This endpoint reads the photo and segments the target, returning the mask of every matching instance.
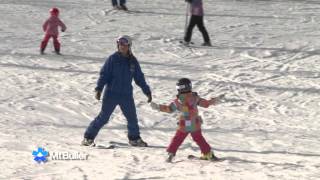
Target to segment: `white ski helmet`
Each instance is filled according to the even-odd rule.
[[[123,44],[122,43],[126,45],[128,45],[128,51],[130,52],[128,52],[131,57],[133,55],[132,52],[131,48],[132,44],[132,40],[130,36],[126,35],[123,35],[117,38],[117,47],[119,51],[119,44]]]
[[[130,36],[126,35],[121,35],[123,36],[118,37],[117,42],[117,44],[122,43],[124,43],[130,46],[129,47],[133,46],[132,45],[132,40]]]

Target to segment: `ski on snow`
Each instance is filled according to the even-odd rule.
[[[226,159],[221,158],[215,159],[210,160],[202,159],[200,157],[193,155],[188,155],[187,159],[188,158],[190,160],[199,160],[203,161],[216,162],[221,162],[225,160]]]

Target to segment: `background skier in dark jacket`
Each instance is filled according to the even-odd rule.
[[[205,42],[201,45],[207,46],[211,46],[211,42],[207,31],[204,25],[203,19],[204,13],[202,0],[186,0],[187,3],[190,3],[191,7],[190,9],[191,15],[191,16],[184,39],[185,43],[189,43],[191,39],[193,28],[197,25],[198,28],[202,34],[204,41]]]

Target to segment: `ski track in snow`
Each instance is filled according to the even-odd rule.
[[[319,128],[320,110],[320,73],[319,60],[320,50],[318,26],[320,3],[314,0],[287,1],[253,1],[249,0],[225,1],[220,0],[204,1],[205,9],[204,21],[212,41],[213,47],[201,47],[202,37],[197,28],[194,29],[192,39],[194,46],[185,47],[178,42],[182,39],[185,16],[185,2],[134,0],[128,2],[129,12],[113,11],[110,2],[101,0],[69,1],[6,0],[0,2],[1,23],[0,36],[3,42],[0,46],[0,80],[2,87],[0,91],[0,137],[1,167],[6,170],[0,174],[0,179],[216,179],[319,179],[320,163]],[[153,111],[146,102],[146,98],[135,84],[134,91],[142,137],[153,147],[147,148],[121,147],[113,149],[97,149],[79,146],[85,129],[100,110],[101,102],[94,100],[94,89],[100,68],[108,55],[116,50],[115,39],[122,34],[127,34],[133,37],[133,51],[139,60],[148,82],[152,89],[154,102],[167,104],[176,97],[175,82],[182,77],[189,77],[193,82],[194,90],[206,99],[226,93],[226,102],[208,109],[200,108],[200,113],[204,120],[203,133],[217,155],[226,158],[224,162],[212,163],[201,161],[191,161],[186,158],[188,154],[200,155],[200,150],[190,137],[186,139],[179,149],[173,163],[164,162],[167,155],[164,147],[168,145],[176,129],[176,114],[167,114]],[[55,5],[61,10],[61,18],[67,25],[67,31],[60,34],[63,55],[58,56],[51,52],[53,48],[50,41],[45,55],[38,55],[38,47],[42,38],[41,25],[48,16],[48,10]],[[118,107],[110,118],[110,123],[99,132],[96,142],[107,145],[109,141],[127,143],[125,119]],[[67,151],[89,153],[89,159],[85,161],[50,161],[45,164],[38,164],[33,161],[32,153],[39,145],[50,151]]]

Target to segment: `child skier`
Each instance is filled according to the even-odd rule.
[[[151,102],[151,107],[156,110],[169,113],[174,112],[176,109],[182,113],[179,117],[178,128],[175,135],[172,140],[167,150],[169,156],[166,162],[171,162],[176,153],[177,150],[189,133],[190,133],[194,141],[197,143],[201,150],[202,154],[201,159],[206,160],[219,160],[213,153],[211,148],[202,135],[201,128],[202,119],[198,114],[197,106],[208,108],[210,105],[214,105],[220,102],[220,101],[225,95],[221,95],[215,98],[208,100],[201,98],[196,92],[192,92],[192,85],[190,80],[186,78],[181,78],[178,82],[176,87],[178,92],[177,98],[172,102],[168,105],[162,105]]]
[[[63,32],[66,30],[66,26],[65,25],[59,18],[59,9],[57,8],[51,8],[50,11],[51,16],[46,20],[42,27],[43,27],[43,31],[45,32],[45,35],[41,43],[40,49],[40,53],[43,54],[44,54],[45,49],[50,38],[52,37],[53,39],[53,43],[56,54],[60,54],[60,44],[58,40],[58,36],[59,34],[58,29],[59,25],[61,27],[61,31]]]

